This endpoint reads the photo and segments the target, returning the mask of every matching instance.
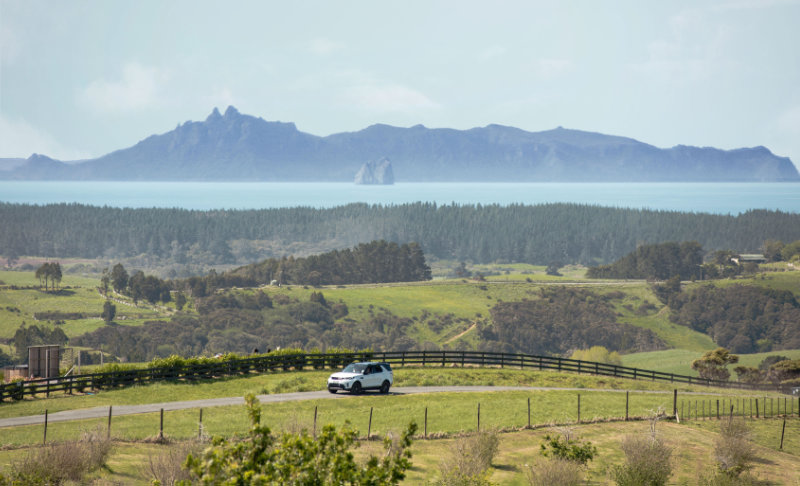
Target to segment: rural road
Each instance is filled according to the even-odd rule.
[[[625,393],[626,390],[570,388],[505,386],[416,386],[412,387],[393,387],[390,396],[427,393],[458,392],[532,391],[592,391]],[[245,404],[243,397],[224,397],[218,398],[134,405],[113,405],[113,416],[130,415],[157,412],[162,408],[166,411]],[[282,402],[327,399],[359,399],[346,393],[331,394],[326,390],[265,395],[257,395],[258,400],[263,404]],[[109,408],[104,406],[83,409],[69,410],[48,414],[48,422],[59,422],[107,417]],[[32,415],[0,419],[0,428],[40,424],[44,423],[45,415]],[[657,393],[672,394],[672,391],[631,390],[631,393]],[[372,392],[360,396],[381,396]]]

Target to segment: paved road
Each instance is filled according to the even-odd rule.
[[[243,397],[224,397],[219,398],[134,405],[113,405],[112,414],[116,416],[158,412],[162,408],[166,411],[245,404]],[[454,392],[530,391],[595,391],[624,393],[624,390],[575,388],[529,387],[512,386],[431,386],[427,387],[393,387],[390,395],[396,396],[412,394]],[[346,393],[331,394],[326,390],[321,391],[299,392],[256,396],[262,404],[282,402],[327,399],[359,399]],[[108,417],[109,407],[98,407],[57,412],[48,415],[48,422],[58,422]],[[7,427],[44,424],[44,415],[33,415],[0,419],[0,428]],[[643,390],[630,393],[657,393],[672,394],[672,391],[653,391]],[[366,393],[367,397],[374,393]]]

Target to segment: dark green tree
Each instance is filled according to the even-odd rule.
[[[739,355],[731,354],[728,349],[720,347],[714,350],[706,352],[702,357],[693,361],[691,365],[692,369],[698,371],[699,376],[704,379],[721,380],[727,380],[730,376],[730,372],[727,368],[727,364],[736,364],[739,360]]]
[[[110,300],[106,300],[103,307],[103,311],[101,316],[103,320],[107,323],[112,322],[116,314],[116,305],[112,304]]]
[[[101,288],[104,295],[107,295],[110,285],[110,277],[107,266],[105,269],[104,267],[102,271],[101,282]]]
[[[117,263],[112,269],[110,277],[112,286],[116,292],[121,293],[128,287],[129,283],[129,276],[123,265],[121,263]]]
[[[783,260],[782,252],[784,244],[781,240],[765,240],[761,248],[765,258],[769,262],[774,262]]]
[[[187,301],[186,297],[182,292],[178,292],[175,299],[175,303],[177,310],[182,310],[185,305]]]

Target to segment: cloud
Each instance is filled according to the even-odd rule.
[[[494,45],[485,48],[479,51],[478,56],[479,59],[485,61],[497,58],[502,56],[506,54],[507,50],[506,48],[498,45]]]
[[[552,79],[570,72],[574,66],[571,60],[563,59],[540,59],[536,66],[536,72],[539,77],[546,79]]]
[[[20,44],[17,35],[11,26],[3,25],[3,28],[0,28],[0,62],[6,64],[10,64],[18,57],[20,50]]]
[[[778,117],[777,124],[778,129],[790,135],[800,137],[800,105],[797,105],[786,110]]]
[[[319,55],[327,55],[345,48],[346,46],[344,43],[325,38],[315,38],[308,43],[308,50],[313,53]]]
[[[377,85],[373,84],[362,84],[351,88],[347,90],[346,96],[351,103],[365,110],[377,112],[411,112],[419,110],[440,108],[438,104],[422,93],[411,88],[396,84]]]
[[[129,62],[123,67],[121,79],[110,81],[104,78],[92,81],[82,92],[82,99],[95,111],[106,113],[119,114],[139,111],[157,105],[161,88],[168,77],[166,73],[154,67],[144,66],[135,62]]]
[[[734,0],[736,1],[725,2],[710,6],[708,10],[715,11],[738,10],[757,10],[770,8],[778,6],[789,5],[796,5],[800,4],[800,1],[796,0]]]
[[[235,96],[229,87],[224,87],[212,93],[206,100],[208,105],[213,106],[225,107],[230,106],[235,106],[239,105],[241,100]]]
[[[730,67],[731,61],[727,61],[724,52],[733,35],[731,29],[718,18],[702,10],[690,9],[681,12],[669,18],[668,22],[669,34],[664,38],[655,40],[647,45],[647,59],[631,66],[633,71],[654,80],[669,83],[690,83],[712,77],[716,71],[726,67]]]
[[[87,153],[65,147],[55,140],[50,134],[37,128],[22,120],[11,120],[0,115],[0,157],[13,157],[26,158],[35,153],[44,154],[60,160],[76,160],[90,157]]]

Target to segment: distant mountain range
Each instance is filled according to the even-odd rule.
[[[539,132],[528,132],[517,128],[497,125],[461,130],[444,128],[430,129],[420,125],[407,128],[376,124],[359,131],[320,137],[299,131],[293,123],[272,122],[239,113],[232,105],[222,114],[215,108],[204,122],[187,122],[164,134],[150,136],[135,145],[91,160],[67,163],[36,154],[23,161],[16,159],[0,159],[0,179],[25,180],[213,181],[315,181],[352,182],[362,166],[371,161],[390,159],[396,182],[605,182],[650,181],[657,182],[730,181],[747,182],[770,181],[800,181],[800,175],[789,158],[776,156],[763,146],[728,150],[705,147],[678,146],[664,150],[629,138],[561,128]]]

